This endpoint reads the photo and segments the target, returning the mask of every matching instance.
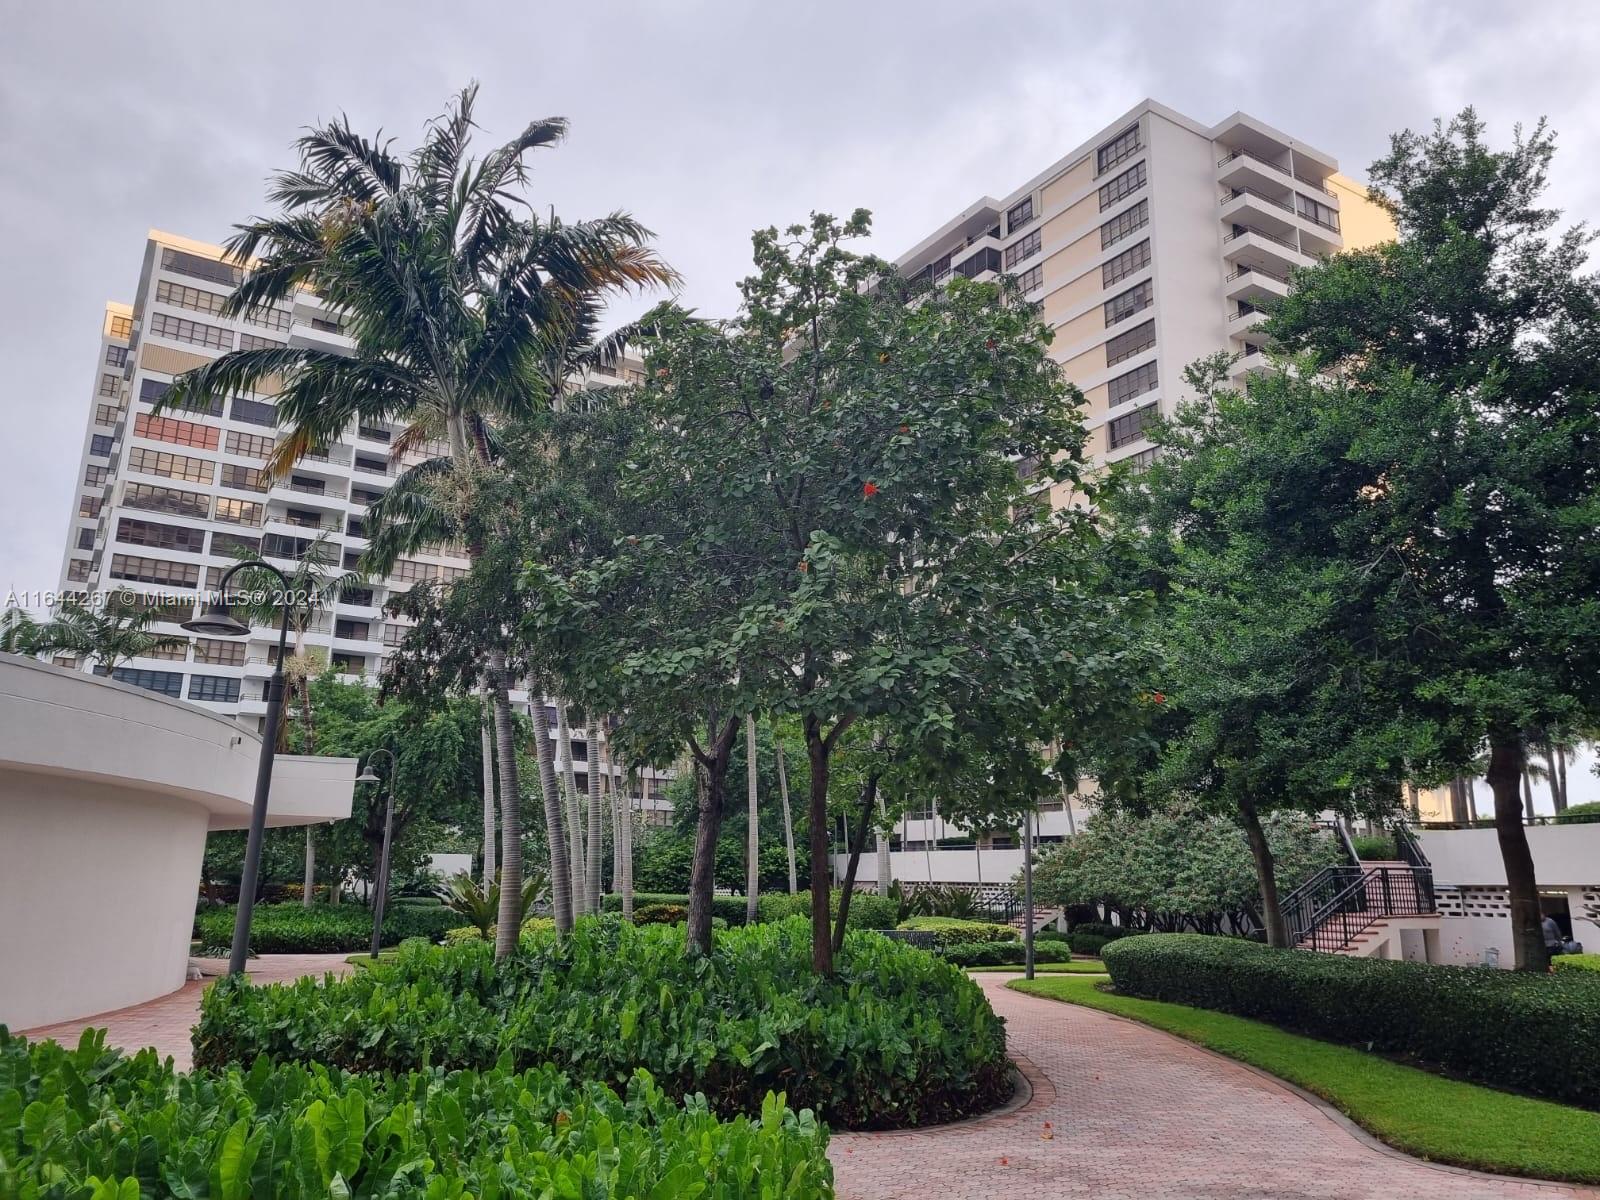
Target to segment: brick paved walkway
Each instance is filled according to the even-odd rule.
[[[190,1031],[198,1016],[202,991],[214,980],[208,978],[189,982],[177,991],[139,1005],[78,1020],[22,1031],[31,1039],[53,1038],[64,1044],[75,1045],[85,1027],[105,1027],[108,1031],[108,1044],[130,1050],[153,1045],[162,1056],[171,1056],[180,1070],[188,1070],[192,1061]],[[353,970],[343,954],[315,954],[311,955],[264,955],[250,961],[248,973],[254,981],[267,983],[291,981],[306,975],[320,976],[329,971],[342,976]],[[207,968],[225,972],[226,963],[206,963]]]
[[[1190,1200],[1230,1198],[1344,1200],[1554,1200],[1559,1197],[1600,1197],[1600,1190],[1505,1180],[1423,1163],[1376,1145],[1315,1104],[1244,1067],[1162,1032],[1077,1006],[1006,990],[1007,975],[975,975],[1007,1022],[1011,1053],[1028,1058],[1038,1081],[1032,1101],[1014,1113],[940,1131],[836,1135],[831,1146],[840,1200],[987,1200],[993,1198],[1095,1197],[1099,1200]]]

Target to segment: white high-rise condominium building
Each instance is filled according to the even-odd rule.
[[[1052,355],[1086,398],[1091,463],[1148,462],[1155,450],[1141,432],[1152,414],[1169,414],[1184,395],[1184,367],[1222,350],[1234,354],[1233,378],[1264,366],[1261,303],[1287,294],[1289,272],[1332,254],[1391,240],[1395,227],[1362,185],[1340,175],[1335,157],[1241,112],[1210,126],[1146,99],[1000,200],[985,195],[897,260],[903,274],[940,280],[957,272],[979,280],[1014,274],[1054,332]],[[928,811],[903,825],[896,878],[1007,882],[1020,870],[1020,855],[1010,834],[977,837],[980,852],[929,849],[943,839],[969,836]],[[1040,837],[1058,841],[1078,818],[1058,802],[1040,816]]]
[[[398,426],[353,426],[321,455],[304,457],[284,478],[269,481],[263,469],[277,435],[272,391],[211,402],[196,410],[153,415],[152,407],[177,375],[231,350],[277,344],[352,350],[337,315],[305,291],[290,304],[240,320],[221,316],[222,303],[241,276],[216,247],[154,230],[148,236],[133,304],[106,305],[60,584],[61,593],[127,594],[140,604],[161,604],[173,618],[157,628],[187,638],[184,645],[118,666],[116,679],[259,725],[276,648],[276,629],[255,628],[246,639],[190,637],[178,625],[244,549],[291,572],[319,541],[329,569],[353,568],[365,547],[364,512],[408,465],[445,452],[440,444],[423,445],[397,460],[390,451]],[[348,592],[305,633],[302,650],[324,658],[343,678],[372,682],[406,629],[382,611],[388,597],[422,579],[455,579],[468,570],[462,547],[442,544],[397,562],[391,575]],[[666,808],[663,779],[648,771],[641,787],[647,819]],[[587,747],[575,745],[576,771],[586,772]]]

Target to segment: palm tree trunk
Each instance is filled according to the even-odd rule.
[[[495,649],[489,654],[488,671],[491,680],[497,744],[501,810],[501,888],[495,947],[495,960],[503,960],[516,950],[520,933],[522,876],[520,792],[518,787],[514,734],[504,653]]]
[[[1559,748],[1552,742],[1546,742],[1543,748],[1543,752],[1547,768],[1547,779],[1551,795],[1554,812],[1558,814],[1564,812],[1567,806],[1567,800],[1565,792],[1565,752],[1563,748]]]
[[[772,725],[782,813],[788,872],[788,890],[790,895],[797,893],[797,873],[795,841],[783,750],[777,723],[774,718]]]
[[[755,718],[752,712],[745,717],[747,768],[747,860],[746,883],[746,925],[756,924],[758,910],[760,865],[759,860],[758,765]]]
[[[1535,810],[1531,775],[1528,770],[1524,769],[1521,777],[1522,781],[1523,799],[1525,813],[1528,820],[1533,820],[1536,814]]]
[[[830,924],[828,798],[831,747],[827,743],[816,718],[808,716],[803,721],[810,773],[808,804],[812,940],[812,965],[814,973],[830,977],[834,971]]]
[[[483,801],[483,886],[485,890],[493,885],[496,872],[496,805],[494,781],[495,765],[490,727],[492,723],[492,706],[486,693],[483,698],[485,709],[480,729],[481,739]]]
[[[566,813],[569,844],[570,885],[572,890],[575,916],[586,914],[586,872],[584,860],[583,827],[577,794],[567,705],[561,701],[557,706],[559,751],[563,760],[564,799],[563,804]]]
[[[314,903],[316,859],[312,825],[307,825],[305,832],[304,871],[302,906],[309,909]]]
[[[834,955],[842,949],[860,860],[865,843],[867,830],[872,824],[872,810],[877,801],[879,774],[873,770],[863,784],[860,817],[854,838],[847,835],[847,867],[842,883],[838,911],[832,932],[831,949]]]
[[[574,919],[567,837],[549,733],[548,712],[542,698],[530,684],[530,695],[534,697],[532,706],[536,761],[538,766],[551,866],[550,879],[552,909],[557,931],[563,936],[572,929]]]
[[[631,923],[633,919],[634,902],[633,895],[633,835],[634,823],[632,794],[634,789],[636,773],[630,770],[622,799],[623,819],[619,828],[623,846],[621,861],[622,876],[618,885],[624,920]]]
[[[886,807],[880,794],[878,801],[880,824],[876,830],[877,886],[879,896],[888,896],[892,885],[892,867],[889,841],[881,827],[886,818]]]
[[[588,748],[587,791],[588,808],[587,817],[586,900],[587,910],[592,913],[600,913],[603,857],[603,804],[601,772],[603,761],[597,727],[591,722],[584,727],[585,740]]]

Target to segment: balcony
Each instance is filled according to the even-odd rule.
[[[1279,197],[1253,188],[1235,188],[1224,194],[1219,203],[1219,216],[1230,224],[1253,227],[1282,238],[1292,238],[1297,228],[1295,220],[1296,215],[1291,192]]]
[[[1289,278],[1287,273],[1276,272],[1269,268],[1262,268],[1240,265],[1225,276],[1224,296],[1231,304],[1244,303],[1258,303],[1263,300],[1281,299],[1287,295],[1289,288]]]
[[[1286,277],[1291,269],[1311,265],[1314,258],[1301,252],[1292,232],[1286,237],[1252,225],[1243,225],[1225,234],[1222,240],[1223,258],[1235,268],[1247,266],[1253,270],[1264,269],[1273,274]]]
[[[310,530],[314,532],[335,533],[339,531],[341,523],[337,518],[316,516],[306,513],[294,513],[269,511],[266,516],[266,526],[281,526],[299,530]]]

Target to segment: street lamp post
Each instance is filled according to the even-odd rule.
[[[384,830],[374,905],[373,930],[369,956],[374,960],[379,957],[381,938],[381,925],[386,904],[389,879],[394,809],[395,775],[395,756],[389,749],[381,747],[369,753],[366,768],[357,778],[357,783],[380,783],[380,777],[373,771],[373,762],[379,754],[389,757],[389,784],[386,806]]]
[[[182,623],[182,628],[200,634],[225,637],[248,636],[250,627],[230,615],[227,594],[228,581],[238,572],[247,568],[268,571],[281,582],[282,612],[274,671],[269,681],[260,755],[229,965],[229,975],[242,975],[246,966],[255,892],[258,880],[263,836],[269,800],[278,729],[281,721],[285,683],[283,668],[290,614],[289,581],[282,571],[261,560],[246,560],[225,570],[202,616]]]

